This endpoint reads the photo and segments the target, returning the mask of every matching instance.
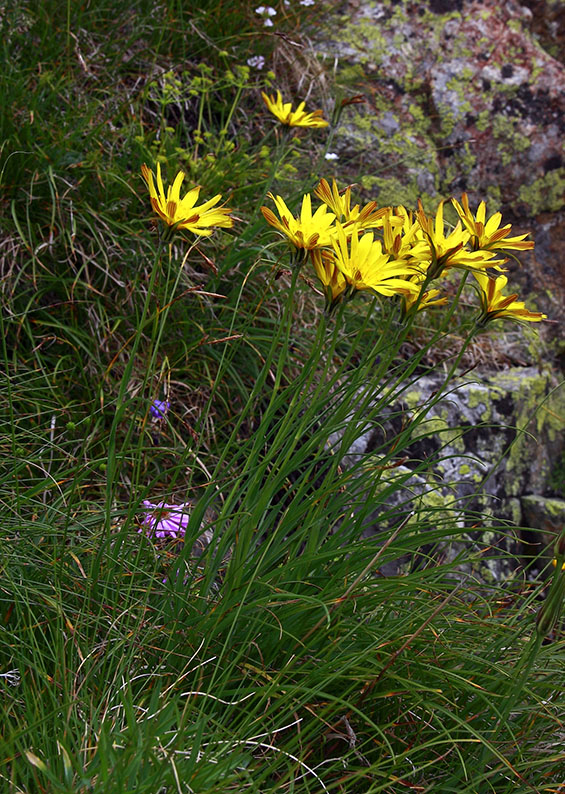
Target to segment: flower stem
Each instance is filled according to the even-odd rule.
[[[157,275],[160,269],[162,246],[161,241],[157,248],[143,307],[141,317],[134,335],[126,366],[121,379],[118,395],[116,399],[114,415],[109,433],[106,472],[105,526],[105,531],[109,534],[111,526],[112,508],[115,480],[118,473],[118,457],[116,447],[117,430],[123,418],[127,404],[126,396],[128,386],[136,360],[136,356],[142,336],[148,313]]]

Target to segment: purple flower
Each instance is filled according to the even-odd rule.
[[[170,407],[170,402],[166,400],[161,400],[155,399],[152,403],[150,407],[150,413],[153,418],[157,419],[164,418]]]
[[[149,537],[162,538],[180,538],[185,536],[185,532],[189,521],[192,506],[191,502],[180,505],[169,505],[164,503],[154,504],[144,499],[143,505],[147,512],[145,514],[140,532],[144,531]]]

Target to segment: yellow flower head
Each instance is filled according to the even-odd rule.
[[[341,194],[338,188],[335,179],[332,179],[332,184],[331,188],[326,179],[322,178],[319,184],[314,190],[314,195],[330,208],[339,221],[345,220],[346,221],[350,220],[352,212],[351,205],[351,186],[348,186]],[[359,210],[359,205],[355,205],[353,212],[358,214]]]
[[[318,128],[327,127],[328,123],[323,117],[321,109],[310,113],[304,112],[305,102],[301,102],[297,107],[296,111],[292,111],[292,107],[291,103],[283,103],[281,94],[278,89],[276,98],[265,93],[261,92],[263,100],[271,113],[283,124],[290,126],[294,126]]]
[[[330,189],[328,181],[322,178],[317,188],[313,191],[315,196],[327,205],[334,213],[338,221],[348,224],[355,224],[359,230],[382,225],[382,218],[388,212],[387,208],[378,209],[375,201],[370,202],[361,209],[359,203],[351,207],[351,186],[347,187],[341,194],[334,178]]]
[[[334,229],[332,225],[335,219],[335,215],[328,212],[326,204],[321,206],[312,214],[311,196],[307,193],[303,197],[301,210],[299,218],[295,218],[286,205],[282,197],[273,195],[269,192],[269,197],[274,201],[280,217],[279,221],[272,210],[265,206],[261,206],[261,211],[267,222],[288,238],[290,242],[296,249],[311,250],[329,245]]]
[[[229,215],[232,210],[225,207],[214,207],[222,199],[220,194],[200,205],[196,205],[200,190],[199,186],[195,187],[188,191],[181,200],[180,195],[180,190],[184,177],[184,172],[179,172],[176,176],[172,186],[168,186],[166,194],[163,186],[160,163],[157,163],[157,190],[155,186],[153,172],[143,163],[142,168],[142,175],[149,189],[151,204],[155,212],[167,225],[176,229],[186,229],[198,235],[207,236],[211,235],[213,227],[232,228],[233,220]]]
[[[369,289],[388,296],[399,293],[419,292],[418,285],[409,281],[406,277],[407,267],[406,262],[396,261],[391,261],[389,255],[383,251],[380,241],[375,240],[372,232],[363,234],[359,239],[357,229],[347,230],[341,225],[337,225],[337,233],[332,242],[335,254],[335,264],[351,287],[358,290]]]
[[[341,300],[347,286],[347,282],[335,263],[335,254],[329,250],[316,249],[311,251],[311,258],[316,273],[323,286],[326,297],[326,310],[330,312],[334,309]]]
[[[507,283],[507,277],[501,276],[492,279],[485,273],[474,271],[473,274],[479,286],[482,309],[481,325],[499,318],[506,318],[518,321],[538,322],[548,317],[544,314],[530,311],[525,308],[525,303],[517,300],[517,294],[503,296],[502,291]]]
[[[480,202],[475,216],[471,213],[467,194],[463,192],[461,203],[452,198],[452,202],[461,220],[471,236],[470,241],[473,250],[485,249],[490,251],[511,249],[518,250],[525,250],[534,248],[534,242],[525,240],[526,234],[513,237],[509,237],[512,228],[510,223],[499,229],[502,218],[500,211],[495,213],[486,221],[486,205],[484,201]]]
[[[427,290],[420,296],[420,289],[426,277],[421,274],[416,275],[411,276],[409,280],[417,284],[419,288],[419,291],[415,293],[414,292],[403,295],[403,299],[404,311],[407,312],[411,309],[418,303],[417,310],[418,311],[434,306],[446,305],[448,299],[446,296],[439,298],[440,290],[436,289]]]
[[[383,230],[383,248],[394,259],[408,259],[416,263],[426,262],[425,266],[421,269],[425,271],[429,262],[429,255],[430,249],[420,225],[403,206],[399,206],[394,209],[388,208],[382,222]]]
[[[470,238],[470,233],[462,228],[460,220],[450,233],[446,236],[443,214],[443,201],[439,204],[434,221],[425,214],[421,201],[418,199],[418,210],[415,215],[425,236],[429,248],[427,257],[429,262],[428,274],[432,278],[436,278],[449,268],[456,267],[475,271],[490,267],[502,270],[500,266],[506,260],[490,262],[497,253],[483,250],[477,251],[469,251],[465,248]]]

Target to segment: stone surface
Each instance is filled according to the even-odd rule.
[[[563,0],[524,0],[524,5],[532,11],[532,30],[537,40],[544,49],[553,57],[565,64],[565,15],[563,7]]]
[[[462,555],[457,569],[486,580],[504,581],[532,555],[532,544],[541,549],[548,545],[548,526],[530,506],[550,490],[554,464],[563,449],[562,419],[565,409],[565,390],[555,390],[551,369],[511,368],[505,372],[453,380],[445,394],[437,396],[443,382],[443,374],[422,377],[402,393],[395,408],[400,410],[394,418],[379,417],[379,423],[358,438],[343,462],[346,467],[363,461],[366,466],[376,466],[383,452],[409,420],[414,427],[410,442],[397,450],[398,463],[383,475],[381,493],[385,493],[392,480],[403,481],[401,488],[395,488],[380,502],[376,499],[375,509],[368,518],[366,534],[371,535],[387,524],[389,512],[393,524],[412,513],[419,521],[427,518],[432,532],[447,512],[464,533],[451,544],[440,543],[434,551],[449,562]],[[383,574],[398,573],[403,565],[414,565],[414,557],[409,555]],[[524,505],[528,509],[526,526],[532,527],[525,537],[513,527],[525,524]],[[432,545],[423,537],[421,560],[431,553]],[[536,499],[528,501],[525,497],[534,494]]]
[[[553,497],[547,497],[533,494],[522,497],[521,503],[524,527],[531,527],[534,531],[523,530],[522,536],[525,545],[529,546],[531,555],[539,555],[547,564],[554,556],[554,548],[556,540],[565,530],[565,500]]]
[[[430,211],[441,198],[467,191],[473,204],[484,198],[492,212],[500,209],[518,233],[530,230],[537,243],[536,251],[521,254],[522,269],[510,260],[511,283],[516,281],[538,307],[555,319],[562,318],[565,293],[565,65],[554,56],[551,42],[562,41],[556,1],[530,2],[535,12],[514,0],[503,3],[473,0],[413,2],[406,0],[353,0],[338,7],[339,20],[329,19],[327,30],[315,32],[315,47],[320,56],[337,60],[337,81],[347,93],[364,94],[368,102],[346,108],[331,149],[339,154],[340,176],[360,182],[366,193],[383,204],[398,203],[414,206],[419,196]],[[548,7],[545,27],[538,19],[540,4]]]

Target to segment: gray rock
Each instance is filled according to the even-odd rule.
[[[527,495],[546,493],[552,472],[552,463],[564,447],[560,419],[565,407],[565,393],[555,392],[552,372],[529,367],[453,380],[445,394],[437,396],[443,385],[444,373],[423,376],[407,388],[403,389],[394,408],[397,416],[402,411],[402,427],[413,426],[413,432],[403,447],[395,447],[395,463],[387,457],[374,505],[367,518],[365,535],[369,536],[410,516],[409,522],[423,522],[433,535],[439,522],[447,517],[458,529],[458,537],[449,541],[423,538],[419,553],[407,555],[382,573],[398,573],[410,566],[423,564],[430,556],[450,562],[456,560],[458,569],[485,581],[505,581],[532,556],[532,543],[547,534],[546,520],[538,520],[532,506],[540,501]],[[379,470],[379,461],[395,441],[399,430],[392,412],[358,437],[343,460],[344,467],[354,466]],[[530,531],[524,536],[517,528],[523,523],[522,506],[527,506]]]
[[[521,497],[521,503],[524,525],[532,529],[523,529],[523,542],[531,555],[540,557],[540,563],[549,563],[554,556],[554,548],[556,540],[565,529],[565,500],[553,497],[545,497],[538,494],[532,494]]]

